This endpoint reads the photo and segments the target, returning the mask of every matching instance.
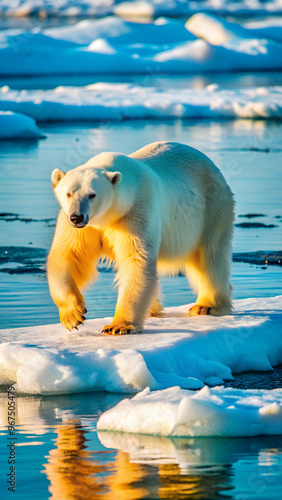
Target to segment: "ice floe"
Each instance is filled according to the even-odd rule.
[[[39,129],[36,124],[35,120],[29,116],[17,112],[5,111],[0,111],[0,140],[13,139],[15,138],[20,139],[38,139],[44,137],[44,136]]]
[[[282,362],[282,296],[272,298],[248,299],[234,301],[234,314],[223,317],[203,316],[191,319],[186,316],[188,306],[175,307],[166,309],[163,317],[147,319],[144,333],[126,336],[101,336],[102,325],[110,322],[109,318],[90,320],[77,332],[68,334],[60,324],[5,330],[0,330],[0,384],[16,383],[18,393],[45,394],[71,393],[84,391],[137,392],[147,387],[153,390],[160,390],[177,385],[184,389],[200,389],[206,384],[213,386],[232,379],[232,373],[256,370],[266,371]]]
[[[164,436],[207,436],[233,437],[272,434],[282,434],[282,389],[268,390],[244,390],[220,387],[210,388],[206,386],[199,391],[195,392],[185,390],[175,387],[160,391],[151,392],[148,388],[130,399],[124,399],[113,408],[102,414],[97,423],[97,430],[103,430]]]
[[[108,120],[178,118],[247,118],[282,119],[282,87],[266,87],[231,90],[220,89],[215,85],[211,85],[204,89],[178,89],[176,93],[174,89],[139,86],[132,84],[97,83],[83,87],[59,87],[53,90],[11,90],[7,86],[0,88],[0,110],[9,110],[24,113],[39,121],[51,121]]]
[[[184,23],[178,20],[159,18],[153,22],[145,23],[129,22],[114,16],[100,20],[84,20],[70,26],[49,28],[40,31],[36,28],[30,31],[14,30],[4,30],[0,35],[0,75],[32,75],[141,74],[185,74],[211,72],[273,70],[282,68],[281,55],[281,35],[277,23],[273,26],[267,21],[256,27],[246,25],[242,27],[237,23],[229,23],[223,20],[202,14],[197,14],[188,21],[185,28]]]

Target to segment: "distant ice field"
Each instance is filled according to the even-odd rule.
[[[115,16],[97,20],[83,20],[71,25],[48,28],[26,30],[16,29],[3,30],[0,34],[0,75],[5,76],[37,75],[138,74],[154,75],[155,79],[160,74],[188,74],[218,72],[277,70],[282,68],[281,58],[282,28],[281,21],[262,21],[254,25],[249,23],[242,25],[235,22],[231,23],[216,17],[205,14],[195,14],[186,22],[164,18],[145,23],[128,21]]]

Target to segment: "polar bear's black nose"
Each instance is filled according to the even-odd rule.
[[[80,224],[84,219],[84,218],[83,214],[78,214],[72,213],[74,214],[71,214],[70,218],[71,222],[73,222],[75,224]]]

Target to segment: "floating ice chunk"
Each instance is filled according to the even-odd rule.
[[[213,92],[218,90],[219,88],[218,84],[214,84],[216,83],[207,85],[206,90],[210,92]]]
[[[217,436],[226,437],[251,436],[269,434],[282,434],[282,389],[270,390],[243,390],[220,387],[209,389],[205,387],[195,394],[191,391],[182,390],[178,386],[161,391],[151,392],[146,390],[129,400],[123,400],[114,407],[102,414],[97,423],[98,430],[160,435],[165,436]]]
[[[45,137],[38,128],[34,119],[21,113],[9,111],[0,111],[0,140],[13,139],[37,139]],[[2,92],[5,94],[6,89]]]
[[[192,33],[196,36],[202,38],[215,45],[221,45],[227,41],[233,38],[234,32],[227,29],[228,24],[232,24],[227,22],[227,25],[217,18],[203,13],[199,13],[193,15],[186,23],[186,28]]]
[[[129,17],[127,18],[133,17],[137,18],[138,17],[151,17],[155,14],[155,10],[153,4],[146,1],[138,1],[131,2],[133,1],[126,1],[119,4],[115,6],[114,11],[116,15],[123,17]]]
[[[116,52],[116,50],[105,40],[101,38],[99,38],[95,40],[85,49],[90,52],[94,52],[104,54],[115,54]]]

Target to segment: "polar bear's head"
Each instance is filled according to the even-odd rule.
[[[122,173],[101,168],[94,168],[88,163],[69,171],[66,173],[59,169],[52,170],[51,178],[53,187],[58,200],[62,208],[66,214],[71,225],[77,228],[84,228],[90,220],[94,225],[100,222],[103,217],[109,210],[113,204],[115,197],[115,190],[122,178]]]

